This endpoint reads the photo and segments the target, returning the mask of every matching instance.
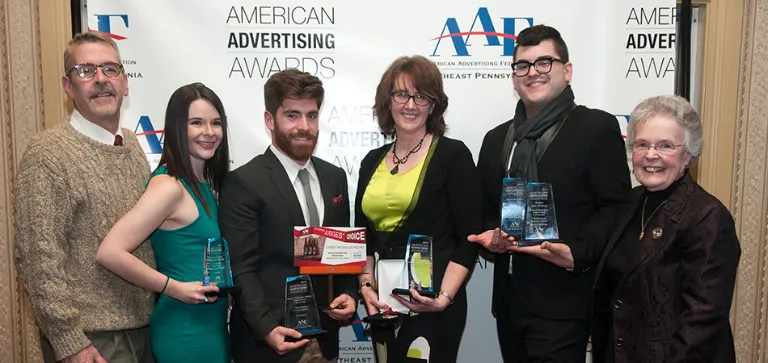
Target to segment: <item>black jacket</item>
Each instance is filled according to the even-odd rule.
[[[423,181],[418,194],[418,200],[412,212],[397,231],[393,232],[384,246],[382,241],[377,239],[375,229],[370,221],[361,210],[362,198],[374,172],[391,146],[387,144],[368,153],[361,163],[355,207],[355,224],[360,227],[366,227],[369,232],[367,253],[371,255],[378,251],[382,258],[403,258],[409,234],[421,234],[433,236],[434,272],[435,287],[439,289],[447,264],[452,261],[464,266],[471,270],[477,260],[477,245],[467,241],[467,235],[482,232],[481,191],[479,178],[470,150],[460,141],[444,137],[436,138],[436,144],[431,160],[425,162],[425,172]]]
[[[686,174],[664,204],[648,223],[644,236],[617,286],[610,289],[604,267],[606,259],[644,202],[645,187],[635,187],[596,271],[593,330],[594,362],[603,362],[606,345],[612,343],[615,363],[674,363],[678,362],[727,363],[736,361],[729,315],[741,251],[733,219],[727,208],[714,197],[705,191]],[[612,329],[613,341],[608,340]]]
[[[590,298],[595,266],[600,258],[614,226],[614,220],[631,187],[625,147],[616,118],[607,112],[580,106],[572,111],[538,163],[539,180],[552,185],[560,237],[571,249],[575,262],[574,272],[570,272],[531,255],[515,254],[513,266],[514,284],[520,300],[529,312],[540,317],[552,319],[588,319],[590,312]],[[477,166],[482,176],[486,229],[499,227],[501,183],[504,173],[502,149],[507,130],[512,122],[508,121],[488,132],[483,141]],[[510,254],[498,254],[496,258],[494,268],[494,309],[498,301],[499,289],[505,288]]]

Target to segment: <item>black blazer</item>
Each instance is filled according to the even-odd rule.
[[[262,340],[273,328],[284,323],[285,295],[285,281],[288,276],[298,275],[299,269],[293,265],[293,226],[305,225],[301,208],[292,184],[280,162],[269,148],[265,153],[256,157],[241,167],[227,174],[220,191],[219,222],[222,236],[228,241],[235,284],[241,286],[241,291],[234,294],[234,305],[230,321],[233,357],[238,363],[253,362],[271,362],[292,363],[298,361],[303,352],[303,348],[279,356]],[[312,157],[312,162],[319,178],[324,206],[324,226],[349,227],[350,215],[346,175],[343,170],[316,157]],[[329,359],[338,355],[338,335],[339,323],[320,311],[322,327],[328,332],[317,338],[324,356]],[[358,300],[356,275],[335,276],[333,289],[336,296],[345,293]],[[319,304],[328,304],[328,280],[326,276],[312,276],[313,291]]]
[[[573,110],[537,164],[540,181],[552,183],[560,239],[570,247],[575,263],[573,273],[531,255],[515,254],[513,267],[514,283],[519,298],[528,311],[538,316],[551,319],[588,319],[590,312],[590,298],[594,272],[592,267],[596,265],[613,230],[615,218],[631,187],[624,143],[615,117],[603,111],[580,106]],[[505,173],[502,150],[507,130],[511,124],[511,120],[489,131],[484,138],[478,161],[478,168],[482,177],[486,229],[499,227],[501,183]],[[501,289],[505,288],[510,254],[497,254],[494,268],[494,311],[497,307]]]
[[[734,344],[729,319],[729,314],[741,251],[733,219],[725,206],[695,183],[687,172],[665,204],[648,223],[644,237],[626,269],[626,273],[614,289],[609,289],[604,271],[606,258],[644,202],[645,187],[635,188],[596,270],[593,333],[594,362],[603,362],[606,344],[613,344],[615,363],[674,363],[678,362],[717,363],[735,362]],[[614,334],[613,341],[609,341],[611,328]]]
[[[361,227],[366,227],[369,232],[367,252],[371,256],[378,251],[381,258],[403,258],[409,234],[421,234],[433,236],[434,280],[436,289],[439,290],[445,270],[449,262],[453,261],[471,270],[477,259],[477,246],[467,241],[467,235],[482,232],[481,196],[480,181],[471,153],[463,142],[442,136],[433,140],[437,143],[431,158],[424,166],[424,177],[417,200],[412,212],[397,230],[391,233],[385,247],[382,241],[377,239],[376,229],[362,211],[362,198],[376,169],[392,145],[388,144],[370,151],[361,162],[359,180],[355,205],[355,225]]]

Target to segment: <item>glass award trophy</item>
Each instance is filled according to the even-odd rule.
[[[525,230],[526,202],[527,183],[524,179],[514,178],[504,178],[502,184],[501,207],[501,217],[500,230],[504,232],[518,240],[522,239]]]
[[[514,238],[520,247],[538,245],[545,241],[560,243],[552,187],[550,183],[540,182],[527,182],[523,179],[515,178],[503,178],[501,196],[500,230]]]
[[[216,285],[219,289],[221,294],[225,294],[237,289],[234,283],[231,268],[230,257],[226,240],[220,237],[214,237],[207,240],[205,244],[204,255],[203,278],[203,286]]]
[[[311,279],[309,275],[300,275],[298,276],[291,276],[286,279],[285,296],[285,326],[295,330],[302,334],[302,338],[319,334],[325,333],[321,326],[320,318],[312,287]]]
[[[555,209],[552,187],[550,183],[536,182],[529,182],[527,185],[526,206],[525,229],[524,239],[518,241],[518,246],[527,246],[538,245],[545,241],[554,242],[560,242]]]
[[[393,289],[392,294],[405,295],[410,296],[410,288],[415,289],[420,295],[432,298],[437,296],[433,286],[433,275],[432,236],[418,235],[410,234],[406,249],[405,262],[404,287]]]

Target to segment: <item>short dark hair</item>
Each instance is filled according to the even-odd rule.
[[[227,118],[221,101],[214,91],[201,83],[193,83],[178,88],[171,96],[168,103],[165,116],[163,152],[159,162],[158,167],[165,165],[169,175],[185,182],[201,202],[207,213],[212,214],[211,209],[202,196],[191,165],[188,141],[188,122],[190,105],[195,101],[201,99],[210,102],[221,116],[223,135],[221,142],[211,159],[205,161],[204,172],[204,177],[213,191],[218,192],[222,181],[230,166],[228,146]]]
[[[426,126],[427,132],[440,136],[444,134],[447,127],[443,116],[448,106],[448,98],[443,89],[443,78],[441,72],[435,64],[424,56],[417,55],[413,56],[401,56],[391,63],[382,76],[377,88],[373,110],[378,120],[380,131],[387,136],[392,136],[395,132],[395,123],[391,112],[392,100],[392,92],[398,77],[402,74],[407,74],[412,78],[414,87],[431,101],[434,107],[427,117]]]
[[[523,30],[518,34],[514,50],[513,57],[516,61],[516,57],[519,47],[535,46],[546,40],[551,40],[554,44],[555,51],[559,58],[567,62],[569,61],[569,55],[567,46],[558,30],[552,27],[541,24],[529,27]]]
[[[300,71],[296,69],[286,69],[272,75],[264,85],[264,99],[265,107],[275,118],[277,110],[282,104],[285,99],[312,99],[316,101],[318,109],[321,107],[324,99],[324,90],[322,81],[309,73]]]

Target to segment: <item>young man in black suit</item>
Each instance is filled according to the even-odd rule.
[[[504,362],[584,362],[589,334],[590,297],[593,278],[592,266],[597,263],[613,229],[613,217],[617,215],[631,187],[624,143],[615,117],[603,111],[576,105],[569,82],[574,68],[569,61],[567,46],[556,29],[541,24],[520,31],[514,53],[513,74],[514,87],[520,97],[514,118],[489,131],[484,139],[478,160],[478,168],[482,175],[487,232],[468,238],[495,253],[493,311],[497,320],[497,329]],[[513,238],[499,238],[501,180],[506,176],[551,183],[561,243],[545,242],[539,246],[519,247]]]
[[[299,273],[293,262],[294,250],[293,227],[306,225],[349,226],[350,216],[346,175],[343,170],[312,155],[317,141],[319,112],[324,96],[323,84],[317,77],[297,70],[284,70],[271,76],[264,86],[265,102],[265,122],[272,135],[272,145],[262,154],[228,174],[221,187],[219,221],[222,235],[229,243],[234,281],[242,290],[233,294],[234,302],[230,324],[233,358],[238,363],[256,362],[260,363],[335,362],[338,355],[339,329],[341,323],[351,319],[357,307],[356,276],[337,276],[333,283],[333,290],[337,296],[333,297],[328,309],[320,313],[322,328],[328,332],[312,339],[302,339],[299,332],[284,326],[286,278]],[[312,283],[316,301],[321,306],[328,303],[328,279],[324,276],[312,276]]]

